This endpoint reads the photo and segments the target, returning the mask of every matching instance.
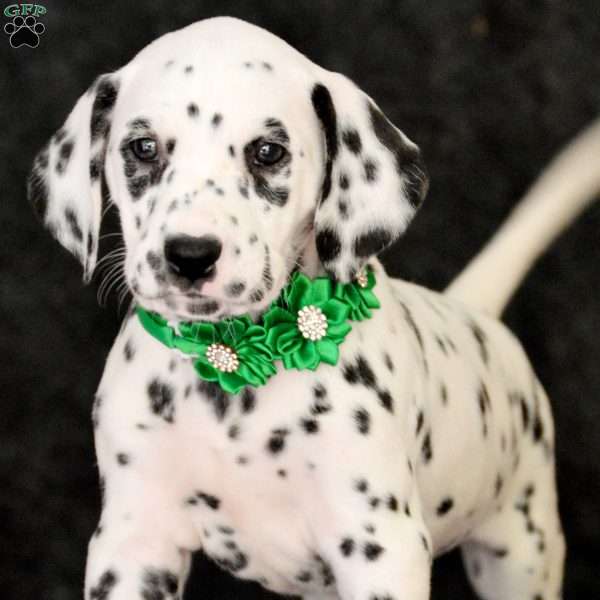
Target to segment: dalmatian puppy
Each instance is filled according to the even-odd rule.
[[[370,319],[355,323],[341,347],[338,366],[321,365],[316,371],[279,371],[266,385],[231,394],[199,378],[189,360],[151,337],[130,313],[110,353],[94,402],[93,419],[103,501],[99,524],[90,541],[85,584],[86,600],[181,599],[193,552],[201,550],[234,575],[257,581],[270,590],[311,600],[425,600],[429,598],[432,558],[460,544],[472,586],[486,600],[555,600],[560,597],[565,546],[556,504],[553,425],[548,400],[517,339],[495,318],[503,307],[476,306],[481,290],[472,269],[444,296],[387,276],[375,256],[402,235],[423,200],[428,183],[418,148],[387,120],[375,103],[346,77],[318,67],[275,36],[234,18],[205,20],[157,39],[120,70],[98,78],[35,160],[28,191],[35,208],[52,234],[82,262],[88,280],[96,264],[101,214],[109,201],[118,207],[125,246],[123,271],[136,303],[174,322],[201,320],[212,322],[243,313],[257,319],[272,303],[295,270],[348,283],[368,264],[374,270],[381,307]]]

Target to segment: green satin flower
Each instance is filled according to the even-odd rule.
[[[279,299],[263,316],[263,322],[267,333],[266,342],[275,358],[281,359],[286,370],[291,368],[315,370],[322,361],[331,365],[336,365],[339,358],[339,346],[352,327],[346,322],[350,307],[342,301],[334,297],[334,287],[329,278],[322,277],[312,280],[303,274],[296,272],[291,282],[283,291]]]
[[[194,367],[200,377],[206,381],[217,382],[224,391],[235,394],[248,384],[255,387],[265,384],[268,378],[275,374],[276,369],[273,363],[273,355],[265,342],[266,334],[264,327],[255,324],[246,316],[226,319],[216,323],[202,322],[179,323],[177,332],[160,316],[137,307],[137,314],[144,328],[157,339],[170,348],[175,348],[186,354],[194,357]]]
[[[355,321],[361,321],[372,317],[371,309],[377,309],[381,306],[379,301],[372,290],[376,283],[374,274],[371,268],[367,267],[365,271],[359,275],[357,281],[345,284],[340,283],[336,284],[335,297],[346,303],[350,306],[349,319]]]

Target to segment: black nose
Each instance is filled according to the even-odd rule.
[[[202,279],[206,279],[211,276],[214,270],[214,265],[220,256],[222,249],[221,242],[216,238],[211,236],[195,237],[184,235],[168,238],[165,244],[165,257],[170,271],[192,283]]]

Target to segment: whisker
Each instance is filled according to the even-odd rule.
[[[105,264],[105,263],[110,262],[114,259],[123,258],[126,254],[126,250],[123,246],[122,248],[116,248],[101,258],[97,263],[96,267],[98,268]]]
[[[122,232],[110,232],[100,235],[99,238],[100,240],[105,239],[111,237],[115,237],[117,236],[122,237]]]
[[[97,300],[101,306],[105,306],[111,287],[120,281],[122,278],[125,279],[125,274],[123,270],[124,263],[122,260],[111,265],[104,276],[102,281],[99,286],[97,294]]]

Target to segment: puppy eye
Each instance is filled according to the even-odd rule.
[[[152,161],[158,156],[158,146],[156,140],[149,138],[139,138],[134,140],[129,144],[135,156],[142,161]]]
[[[287,150],[282,146],[273,142],[259,141],[255,147],[255,162],[260,165],[269,166],[273,165],[281,160],[284,156]]]

